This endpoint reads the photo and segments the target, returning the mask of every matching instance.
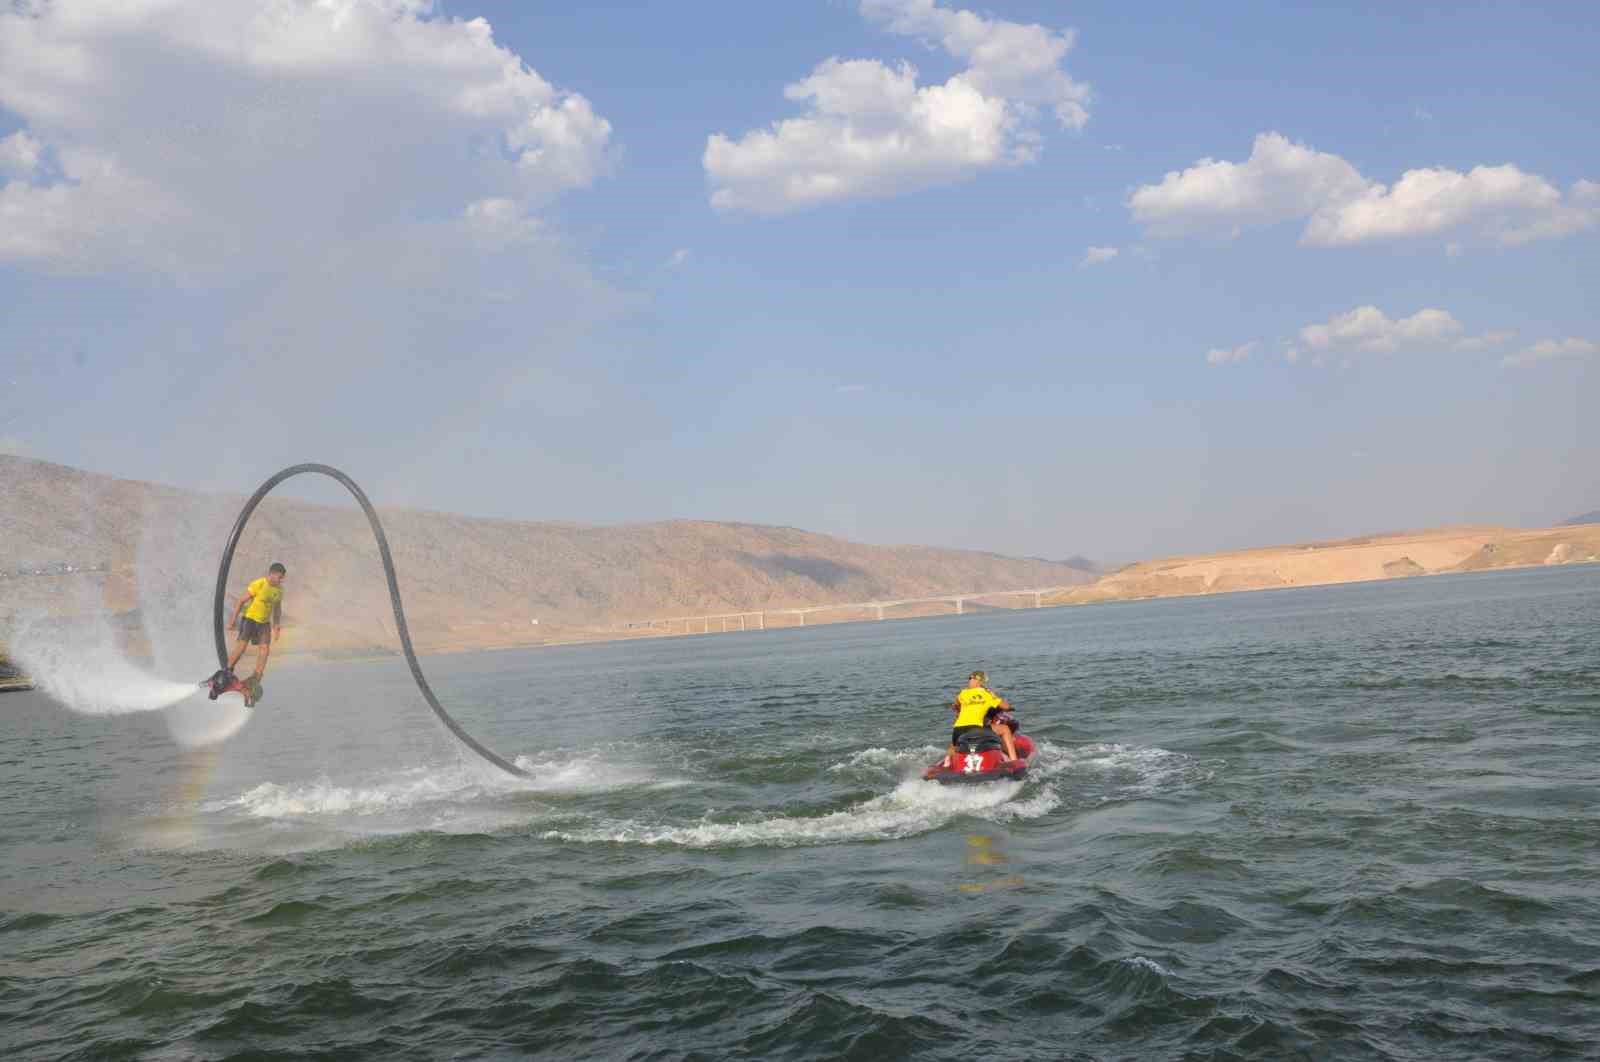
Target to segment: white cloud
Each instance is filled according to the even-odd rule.
[[[1457,340],[1453,349],[1470,352],[1501,347],[1515,338],[1515,332],[1511,330],[1494,330],[1475,336],[1468,336]]]
[[[677,268],[682,266],[688,262],[691,254],[690,250],[686,248],[681,248],[674,251],[668,260],[667,265],[672,268]]]
[[[1447,311],[1426,308],[1407,318],[1392,320],[1376,307],[1367,304],[1332,318],[1326,323],[1310,325],[1300,329],[1300,339],[1308,347],[1315,351],[1348,350],[1391,353],[1405,347],[1453,342],[1463,330],[1463,326]]]
[[[21,180],[30,179],[40,167],[43,153],[43,145],[24,130],[20,130],[4,138],[0,138],[0,177]]]
[[[249,466],[295,455],[372,453],[407,490],[420,460],[458,431],[503,432],[589,408],[563,395],[613,386],[588,341],[625,311],[627,296],[600,280],[562,236],[550,209],[556,198],[591,184],[612,166],[611,127],[582,97],[555,87],[495,40],[487,22],[436,17],[433,6],[413,0],[57,0],[0,6],[0,108],[40,144],[43,163],[31,179],[0,184],[0,268],[70,276],[37,285],[41,298],[10,313],[0,341],[0,365],[27,349],[91,345],[102,382],[54,419],[0,420],[34,448],[95,431],[117,402],[174,402],[137,459],[211,478],[234,452],[236,397],[275,379],[290,397],[274,405],[272,437],[251,450]]]
[[[1392,319],[1374,305],[1364,305],[1333,317],[1327,322],[1305,326],[1298,332],[1299,344],[1320,356],[1335,353],[1388,353],[1447,350],[1472,351],[1502,344],[1511,338],[1511,332],[1496,331],[1473,336],[1466,335],[1464,327],[1449,311],[1428,307],[1408,317]]]
[[[1250,157],[1243,163],[1203,159],[1187,170],[1167,173],[1160,183],[1140,186],[1127,201],[1135,220],[1164,236],[1305,217],[1302,244],[1328,246],[1432,236],[1472,236],[1508,245],[1562,236],[1600,225],[1600,183],[1578,180],[1565,195],[1544,178],[1523,172],[1514,165],[1478,166],[1465,173],[1442,168],[1408,170],[1391,187],[1368,179],[1344,158],[1295,143],[1274,132],[1257,136]],[[1451,253],[1460,253],[1460,240],[1450,241]]]
[[[1303,237],[1304,243],[1328,246],[1461,232],[1472,233],[1506,245],[1568,235],[1600,223],[1599,185],[1579,180],[1566,198],[1544,178],[1522,172],[1515,165],[1477,166],[1466,174],[1446,169],[1409,170],[1391,187],[1374,186],[1362,197],[1326,205],[1310,218]]]
[[[1038,150],[1037,110],[1048,106],[1062,127],[1079,128],[1088,120],[1089,87],[1071,79],[1059,65],[1074,41],[1070,32],[982,17],[971,12],[940,7],[932,0],[862,0],[861,14],[894,33],[932,41],[967,67],[941,84],[918,85],[916,68],[907,61],[892,65],[876,59],[825,59],[809,76],[784,88],[787,99],[807,105],[807,113],[733,139],[720,133],[709,136],[702,161],[712,187],[711,202],[718,209],[775,214],[833,201],[891,195],[925,186],[958,181],[984,169],[1032,161]]]
[[[192,275],[243,263],[299,257],[332,240],[378,232],[399,218],[456,216],[472,203],[504,200],[535,210],[565,191],[586,186],[611,167],[610,125],[579,95],[557,89],[495,41],[487,21],[431,17],[431,5],[412,0],[263,4],[247,0],[63,0],[0,12],[0,105],[26,122],[24,146],[36,157],[47,148],[61,173],[54,182],[0,186],[0,259],[31,261],[70,272],[124,268]],[[12,137],[7,158],[19,153]]]
[[[489,197],[468,203],[462,215],[462,221],[479,246],[486,248],[501,248],[527,243],[539,237],[543,226],[542,220],[531,214],[524,203],[508,197]]]
[[[1600,343],[1576,337],[1571,337],[1564,340],[1546,339],[1532,345],[1502,359],[1502,364],[1509,367],[1524,367],[1540,362],[1559,358],[1595,355],[1600,352]]]
[[[1183,172],[1169,172],[1159,184],[1140,186],[1127,201],[1135,219],[1158,233],[1173,234],[1200,229],[1269,222],[1307,215],[1329,200],[1342,200],[1365,193],[1369,183],[1344,159],[1293,143],[1278,133],[1264,133],[1256,137],[1250,157],[1243,164],[1204,158]]]
[[[947,53],[970,64],[963,76],[985,95],[1020,103],[1050,106],[1062,127],[1080,129],[1088,122],[1089,86],[1073,81],[1060,65],[1075,42],[1075,31],[1058,31],[1036,24],[1025,24],[985,18],[970,11],[942,8],[933,0],[861,0],[862,15],[899,34],[937,41]]]
[[[1084,268],[1107,262],[1116,258],[1120,253],[1118,248],[1114,247],[1088,246],[1079,267]]]
[[[1208,365],[1222,365],[1241,361],[1247,358],[1258,345],[1254,340],[1233,348],[1214,348],[1208,351],[1206,358]]]

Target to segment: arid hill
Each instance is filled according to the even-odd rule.
[[[419,646],[438,649],[507,645],[651,631],[627,624],[665,617],[778,610],[817,605],[1085,583],[1094,576],[1069,564],[918,546],[869,546],[792,528],[694,521],[608,526],[494,520],[411,510],[382,510],[381,516],[393,550],[412,634]],[[0,456],[0,639],[8,617],[22,613],[64,615],[99,609],[130,622],[138,608],[197,611],[207,623],[216,563],[243,498],[210,496],[14,457]],[[275,559],[287,564],[285,650],[394,646],[393,623],[374,540],[359,509],[274,498],[259,508],[240,545],[231,582],[238,587]]]
[[[1139,562],[1112,573],[1093,583],[1052,596],[1046,604],[1072,604],[1332,584],[1492,569],[1600,561],[1600,523],[1529,530],[1500,527],[1456,527],[1358,537],[1351,539]]]
[[[494,520],[400,509],[383,511],[414,639],[421,649],[463,649],[800,623],[799,610],[829,605],[803,622],[935,614],[954,609],[950,601],[852,610],[833,605],[1064,586],[1037,603],[1059,605],[1320,585],[1543,565],[1600,562],[1600,522],[1530,530],[1490,526],[1454,527],[1140,562],[1096,578],[1087,561],[1057,562],[915,546],[873,547],[791,528],[689,521],[607,527]],[[243,498],[207,495],[96,475],[57,465],[0,455],[0,655],[8,626],[20,618],[106,616],[136,648],[145,628],[209,623],[215,564]],[[241,543],[231,582],[236,589],[275,559],[290,566],[284,650],[324,653],[387,651],[397,643],[372,535],[359,509],[275,498],[262,505]],[[1031,607],[1031,596],[970,601],[968,607]]]

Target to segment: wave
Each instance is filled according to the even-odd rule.
[[[900,778],[892,791],[837,811],[815,816],[779,815],[728,822],[707,819],[691,824],[612,819],[586,827],[545,830],[540,837],[554,841],[704,848],[743,847],[793,847],[891,840],[930,832],[963,815],[993,822],[1037,819],[1062,806],[1064,799],[1058,779],[1109,781],[1112,787],[1097,802],[1138,797],[1209,779],[1214,771],[1189,756],[1162,749],[1103,744],[1064,749],[1041,740],[1026,782],[998,782],[974,787],[947,787],[912,776],[942,751],[929,745],[897,749],[876,747],[860,750],[828,768],[829,773],[891,775]]]
[[[955,788],[915,779],[901,782],[891,793],[862,802],[848,809],[814,817],[780,816],[732,823],[702,822],[690,825],[664,825],[616,821],[585,829],[545,831],[544,839],[590,843],[617,843],[705,848],[766,846],[789,847],[894,839],[928,832],[962,815],[997,821],[1037,818],[1055,808],[1061,800],[1052,789],[1041,789],[1025,800],[1015,800],[1025,784],[1000,782],[978,787]]]
[[[262,782],[229,797],[204,802],[199,809],[205,814],[240,815],[253,820],[344,820],[360,827],[362,820],[384,820],[385,832],[397,829],[450,829],[490,814],[489,828],[525,822],[537,809],[524,801],[508,818],[507,799],[523,794],[579,793],[631,788],[662,789],[689,784],[682,779],[661,779],[642,766],[609,761],[597,755],[581,759],[542,760],[519,756],[517,763],[535,774],[533,779],[516,778],[466,762],[447,768],[426,765],[352,784],[324,777],[306,782]]]
[[[1129,799],[1210,782],[1225,760],[1200,761],[1189,755],[1156,747],[1129,746],[1117,743],[1100,743],[1070,748],[1059,748],[1048,742],[1041,742],[1037,766],[1030,768],[1030,775],[1043,779],[1071,776],[1078,780],[1096,776],[1115,784],[1105,799]]]
[[[879,773],[888,772],[898,774],[913,772],[920,774],[921,770],[944,754],[945,749],[930,745],[896,750],[883,747],[874,747],[858,751],[843,761],[830,766],[828,770],[833,773]]]
[[[409,777],[366,785],[340,785],[326,779],[300,784],[260,783],[233,797],[204,803],[201,810],[212,813],[235,811],[257,819],[277,819],[322,816],[374,815],[441,802],[458,802],[485,796],[485,789],[479,777],[466,771],[441,771],[423,768],[408,773]]]
[[[590,792],[624,788],[672,789],[694,784],[687,778],[661,778],[644,765],[625,763],[599,753],[578,756],[562,755],[539,758],[523,755],[514,756],[513,764],[528,773],[530,777],[512,782],[512,788],[541,792]]]
[[[920,769],[939,755],[933,746],[861,749],[827,768],[830,774],[867,774],[895,779],[889,791],[824,813],[748,812],[742,817],[708,815],[694,822],[667,812],[663,817],[597,817],[584,802],[517,799],[519,795],[553,797],[633,790],[643,794],[695,785],[691,779],[663,775],[645,763],[620,761],[603,750],[583,756],[519,756],[515,762],[533,777],[515,780],[462,763],[448,768],[419,767],[354,783],[324,777],[304,782],[261,782],[231,796],[202,803],[201,813],[265,822],[323,824],[342,833],[364,834],[526,828],[537,819],[557,816],[538,837],[559,842],[712,848],[816,846],[892,840],[931,832],[963,817],[996,823],[1038,819],[1065,805],[1088,806],[1182,787],[1210,774],[1191,757],[1161,749],[1102,744],[1063,749],[1041,740],[1028,781],[953,788],[920,779]],[[637,808],[650,802],[643,796],[629,801]]]

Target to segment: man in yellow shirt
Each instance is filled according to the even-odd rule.
[[[956,743],[963,732],[985,729],[986,718],[992,709],[1009,709],[1009,703],[986,687],[987,677],[985,671],[977,670],[970,674],[967,688],[960,690],[951,706],[956,715],[946,759],[950,760],[956,753]],[[1015,751],[1008,735],[1002,735],[1009,759],[1015,759]]]
[[[232,625],[238,628],[238,641],[228,663],[228,671],[231,672],[249,645],[258,645],[257,663],[253,676],[247,682],[246,704],[250,705],[259,698],[260,681],[265,671],[274,634],[281,636],[281,619],[282,583],[286,575],[286,567],[280,563],[272,563],[266,576],[249,583],[235,610]]]

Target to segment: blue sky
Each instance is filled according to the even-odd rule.
[[[1600,27],[1576,5],[1196,5],[865,3],[568,5],[372,2],[261,6],[237,0],[74,0],[0,18],[0,448],[110,473],[208,489],[246,490],[285,463],[315,459],[343,466],[383,502],[508,517],[609,522],[689,517],[795,525],[873,542],[920,542],[1046,556],[1136,557],[1458,522],[1546,523],[1600,505],[1600,300],[1595,299],[1600,229]]]

